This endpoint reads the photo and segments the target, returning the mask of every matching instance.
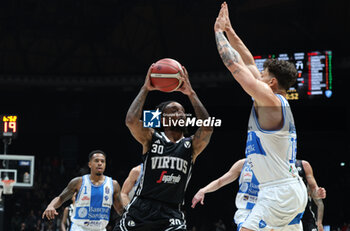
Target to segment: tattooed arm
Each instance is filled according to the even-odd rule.
[[[183,83],[182,87],[177,90],[188,96],[194,109],[197,120],[198,119],[204,120],[210,117],[206,109],[199,99],[197,95],[194,90],[193,90],[189,80],[188,73],[185,67],[183,67],[182,79]],[[211,126],[204,126],[204,125],[199,128],[198,129],[194,135],[192,142],[193,152],[192,159],[194,163],[195,161],[198,156],[205,148],[208,144],[210,140],[211,136],[213,132],[213,127]]]
[[[194,135],[192,143],[193,147],[193,154],[192,159],[194,163],[195,161],[198,156],[205,148],[208,144],[210,140],[211,136],[213,132],[213,127],[211,126],[203,126],[202,124],[202,126],[198,128]],[[209,118],[209,115],[206,109],[199,99],[195,92],[192,94],[188,96],[194,109],[197,119],[205,120],[205,119]]]
[[[149,148],[149,142],[151,141],[154,130],[150,128],[144,128],[142,120],[141,121],[143,107],[147,96],[149,91],[156,89],[150,85],[150,75],[151,69],[153,65],[149,68],[145,81],[145,82],[139,93],[132,103],[127,113],[125,122],[130,131],[136,140],[143,145],[143,155],[147,152]]]
[[[228,7],[226,2],[222,3],[221,8],[223,11],[223,15],[225,22],[225,26],[224,30],[228,38],[230,44],[240,55],[244,63],[254,76],[256,78],[260,77],[262,75],[261,74],[256,65],[253,56],[249,50],[245,45],[243,42],[236,33],[232,26],[230,21]]]
[[[254,98],[256,102],[258,102],[260,106],[280,106],[280,101],[277,96],[275,96],[271,88],[265,83],[254,77],[253,75],[245,65],[239,53],[234,49],[232,47],[226,38],[224,34],[225,22],[223,11],[221,8],[219,15],[216,20],[214,28],[216,40],[217,48],[221,58],[226,66],[232,74],[235,79],[248,94]]]
[[[72,179],[67,186],[62,192],[61,194],[53,199],[42,214],[42,218],[46,217],[50,220],[55,218],[55,216],[59,213],[55,210],[58,208],[66,201],[72,198],[73,194],[76,192],[78,192],[81,186],[82,182],[82,177],[77,177],[73,179]]]

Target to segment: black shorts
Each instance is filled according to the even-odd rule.
[[[303,226],[303,230],[306,231],[317,231],[318,229],[316,223],[312,221],[302,221]]]
[[[126,210],[122,216],[121,220],[117,223],[113,231],[126,231],[130,230],[135,231],[169,231],[173,230],[186,231],[186,223],[184,215],[181,211],[179,205],[173,205],[158,201],[155,200],[137,197],[134,197],[130,204],[126,208]]]

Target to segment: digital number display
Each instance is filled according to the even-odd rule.
[[[333,90],[332,86],[333,82],[332,69],[332,51],[315,51],[311,52],[306,52],[288,53],[274,54],[263,56],[254,56],[255,61],[259,71],[263,71],[263,64],[267,58],[275,58],[281,60],[287,60],[293,62],[297,68],[298,74],[297,80],[295,84],[288,90],[287,95],[287,99],[290,100],[309,99],[314,98],[329,98],[332,96]]]
[[[0,136],[1,138],[5,137],[16,138],[18,129],[17,124],[17,119],[18,119],[17,115],[0,115],[1,120],[0,125],[1,123],[0,128],[1,129]]]

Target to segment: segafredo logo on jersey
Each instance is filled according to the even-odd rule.
[[[181,175],[180,174],[176,176],[172,173],[171,175],[166,175],[167,171],[162,171],[162,172],[159,179],[155,182],[158,183],[163,183],[161,182],[165,183],[174,184],[179,183],[181,179]]]

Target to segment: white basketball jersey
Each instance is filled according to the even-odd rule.
[[[248,130],[246,148],[245,152],[247,159],[247,161],[260,184],[271,183],[277,183],[284,180],[295,178],[298,174],[295,166],[296,156],[296,149],[297,139],[293,116],[288,101],[282,96],[276,93],[276,95],[281,101],[283,116],[283,125],[281,129],[276,131],[264,130],[260,127],[255,111],[254,105],[253,105],[248,124]]]
[[[72,223],[79,226],[83,227],[88,230],[103,230],[107,225],[109,221],[110,215],[110,210],[113,203],[113,180],[109,177],[105,176],[105,180],[103,184],[99,186],[96,186],[92,184],[90,179],[90,175],[84,175],[82,178],[82,184],[76,199],[75,205],[72,218]]]
[[[256,202],[258,197],[259,187],[259,183],[250,167],[247,163],[247,161],[246,160],[242,168],[239,179],[239,190],[236,196],[236,205],[237,209],[247,209],[251,210],[254,206]]]

